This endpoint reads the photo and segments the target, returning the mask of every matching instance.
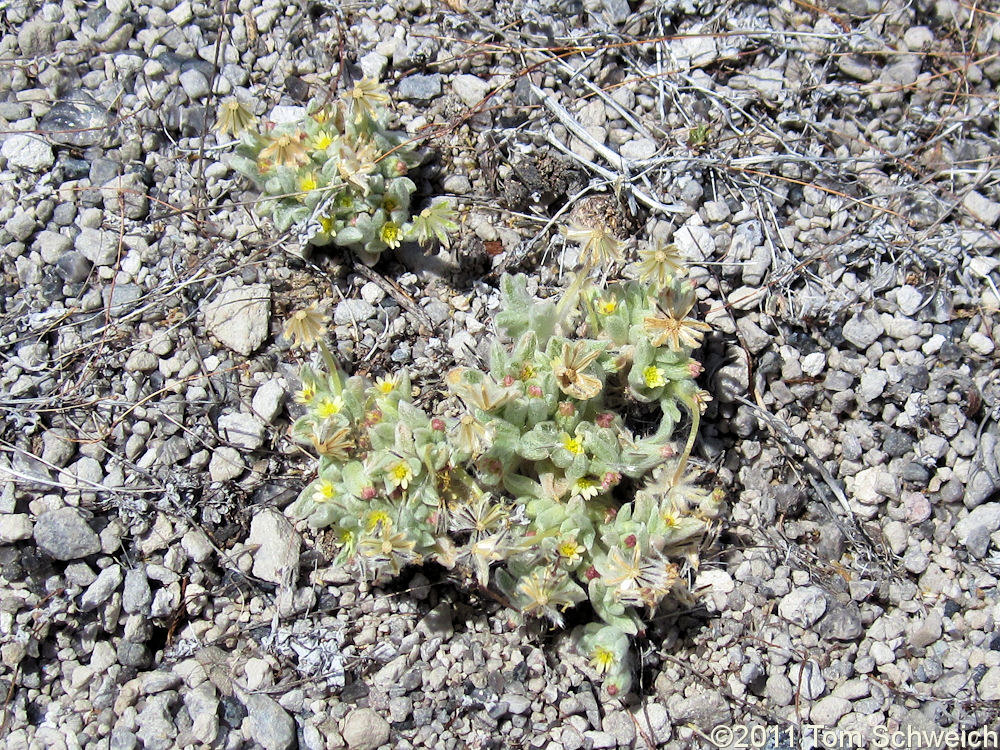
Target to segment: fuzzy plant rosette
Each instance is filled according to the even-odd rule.
[[[709,326],[691,317],[696,297],[674,248],[657,244],[641,251],[632,281],[594,282],[593,271],[619,259],[622,243],[601,228],[577,228],[567,234],[582,245],[582,266],[558,302],[533,299],[524,276],[504,277],[496,327],[508,344],[493,342],[488,372],[463,367],[449,372],[445,381],[459,402],[439,405],[442,416],[431,415],[412,401],[410,378],[403,372],[372,381],[342,373],[321,338],[323,320],[315,310],[289,323],[289,334],[319,344],[319,364],[302,367],[298,401],[306,411],[293,425],[293,435],[319,452],[317,474],[287,511],[317,529],[329,529],[339,549],[336,561],[371,579],[395,575],[407,566],[432,560],[503,596],[512,608],[563,627],[565,611],[588,601],[597,619],[574,632],[576,646],[611,695],[629,690],[633,669],[630,638],[644,630],[644,617],[666,597],[688,598],[686,583],[697,562],[699,548],[720,504],[720,494],[697,486],[687,464],[707,394],[694,382],[702,366],[691,356]],[[629,415],[638,411],[656,426],[637,434]],[[675,443],[675,430],[685,420],[689,427]]]
[[[333,244],[351,249],[366,263],[374,263],[384,250],[396,248],[404,241],[427,243],[436,240],[448,245],[447,233],[456,229],[450,207],[440,200],[413,216],[410,203],[417,186],[406,174],[421,161],[407,134],[387,129],[389,96],[381,85],[364,78],[331,105],[312,105],[310,114],[297,121],[277,123],[265,120],[260,125],[236,99],[225,100],[220,108],[216,131],[240,137],[235,153],[229,157],[230,166],[251,180],[262,193],[253,210],[261,217],[270,217],[280,232],[296,226],[303,240],[315,245]]]

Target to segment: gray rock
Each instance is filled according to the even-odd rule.
[[[70,251],[59,257],[55,263],[57,272],[66,281],[72,283],[79,283],[85,281],[89,276],[93,267],[92,263],[79,253]]]
[[[915,646],[920,647],[926,647],[931,645],[937,641],[942,635],[943,627],[942,619],[940,613],[936,610],[931,612],[928,616],[913,629],[910,635],[910,643]]]
[[[818,625],[819,631],[824,637],[842,641],[852,641],[858,639],[863,634],[863,626],[860,613],[856,605],[852,603],[847,605],[831,604]]]
[[[980,680],[977,688],[980,699],[986,701],[995,701],[1000,700],[1000,666],[993,666],[986,672]]]
[[[6,137],[0,152],[8,160],[8,165],[35,172],[46,170],[52,166],[55,159],[52,147],[36,136],[21,134],[17,134]]]
[[[244,700],[253,734],[254,740],[267,750],[288,750],[295,746],[296,736],[295,723],[291,716],[278,703],[268,696],[263,694],[252,694],[245,696]]]
[[[987,226],[994,226],[1000,218],[1000,203],[991,200],[976,191],[969,191],[963,200],[963,207],[978,220],[983,222]]]
[[[75,249],[94,265],[101,266],[111,266],[117,261],[119,249],[119,237],[117,233],[93,228],[85,227],[76,238]]]
[[[819,665],[812,660],[792,665],[789,670],[789,679],[796,688],[801,698],[808,700],[814,700],[820,697],[826,690],[826,683]]]
[[[79,607],[82,612],[90,611],[107,601],[122,582],[123,577],[122,568],[118,565],[111,565],[102,571],[81,597]]]
[[[861,404],[870,404],[881,397],[888,382],[888,375],[882,370],[867,369],[862,373],[858,390],[859,399]]]
[[[72,248],[73,242],[69,237],[54,231],[45,230],[39,233],[35,239],[35,246],[38,250],[44,263],[51,265],[56,264],[63,255]]]
[[[490,89],[490,84],[474,75],[467,74],[463,74],[455,77],[452,82],[452,86],[455,92],[466,106],[471,107],[478,105],[485,97]]]
[[[373,750],[388,742],[390,734],[390,727],[387,721],[380,715],[371,709],[367,708],[359,708],[349,712],[343,722],[341,733],[350,750]]]
[[[274,583],[281,583],[288,570],[292,571],[293,581],[298,567],[301,541],[298,534],[287,519],[281,513],[269,508],[259,512],[252,521],[247,546],[258,548],[254,554],[253,575]]]
[[[977,450],[972,462],[972,468],[969,475],[964,502],[967,507],[973,508],[983,503],[994,494],[1000,490],[1000,437],[994,432],[988,431],[983,433]]]
[[[223,438],[237,447],[252,451],[260,447],[264,440],[265,426],[262,421],[253,415],[242,412],[220,416],[218,420],[218,426],[220,434]]]
[[[916,288],[911,285],[903,285],[896,290],[896,302],[902,315],[910,316],[916,313],[923,301],[923,296]]]
[[[100,538],[91,528],[78,509],[71,507],[63,507],[43,513],[36,521],[33,532],[35,542],[40,549],[54,559],[65,561],[78,559],[101,551]]]
[[[271,423],[280,413],[285,395],[285,391],[278,379],[272,379],[261,385],[255,393],[252,402],[252,408],[255,414],[261,418],[265,423]]]
[[[138,728],[137,735],[146,750],[168,750],[174,746],[173,738],[178,734],[169,711],[170,694],[160,694],[147,697],[145,706],[136,718]]]
[[[860,350],[865,350],[879,338],[884,332],[884,327],[878,315],[874,310],[866,309],[846,322],[843,328],[843,334],[846,340]]]
[[[246,468],[241,453],[235,448],[228,446],[220,446],[213,451],[209,466],[210,479],[214,482],[224,482],[232,480],[241,475]]]
[[[5,223],[5,230],[16,240],[20,242],[26,242],[35,231],[37,224],[33,214],[19,208],[15,212]]]
[[[195,69],[188,69],[180,74],[179,80],[182,88],[189,98],[193,101],[197,101],[207,97],[210,93],[210,87],[209,82],[201,72]]]
[[[65,466],[75,455],[76,449],[71,436],[67,430],[58,428],[45,431],[42,438],[43,447],[42,460],[60,467]]]
[[[56,103],[40,121],[39,128],[45,131],[53,142],[76,147],[84,147],[98,144],[104,139],[109,122],[109,111],[94,100],[86,90],[78,89],[66,94],[63,99]]]
[[[104,303],[112,317],[118,318],[129,314],[135,310],[135,305],[143,295],[142,289],[137,284],[123,283],[118,283],[113,288],[106,286],[103,295]]]
[[[33,530],[33,524],[30,517],[26,514],[8,513],[0,514],[0,545],[9,544],[26,539],[31,538]]]
[[[421,74],[413,74],[400,80],[397,89],[397,94],[401,99],[416,100],[429,100],[441,95],[442,89],[442,78],[440,74],[425,75]]]
[[[810,713],[810,720],[814,723],[826,727],[834,727],[843,716],[850,711],[851,705],[849,701],[843,698],[831,695],[820,700],[812,706]]]
[[[692,723],[707,732],[720,724],[728,723],[731,717],[731,710],[728,703],[718,691],[697,688],[691,696],[678,701],[670,712],[675,724]]]
[[[144,566],[140,565],[127,571],[124,578],[124,586],[122,598],[122,608],[128,614],[143,614],[148,613],[152,595],[151,590]]]
[[[230,279],[224,284],[223,289],[213,300],[205,305],[205,322],[207,330],[227,347],[246,356],[258,349],[268,336],[270,320],[270,287],[266,284],[255,284],[244,286],[238,286],[234,279]]]
[[[782,673],[772,673],[765,682],[765,693],[770,703],[775,706],[785,706],[791,704],[794,696],[793,687],[787,676]]]
[[[345,299],[340,302],[335,309],[334,314],[334,321],[335,325],[349,325],[357,323],[362,323],[374,317],[376,311],[374,306],[362,299]]]
[[[820,588],[812,586],[794,588],[790,593],[783,597],[778,606],[778,612],[781,617],[804,628],[809,628],[825,613],[827,606],[826,596]]]
[[[634,139],[621,145],[619,152],[624,159],[637,160],[651,159],[656,153],[657,149],[656,143],[649,139]]]
[[[446,603],[441,603],[429,612],[417,625],[416,632],[428,638],[437,636],[448,640],[453,635],[452,614],[452,608]]]
[[[981,504],[954,525],[953,532],[960,543],[969,548],[971,539],[972,546],[978,548],[974,551],[985,553],[985,548],[978,549],[984,542],[988,546],[989,536],[1000,528],[1000,503]],[[976,557],[982,557],[982,553]]]
[[[219,731],[219,719],[218,714],[220,703],[214,687],[211,683],[207,682],[192,689],[183,691],[183,698],[185,706],[192,721],[190,732],[202,743],[206,745],[212,745],[215,741]]]

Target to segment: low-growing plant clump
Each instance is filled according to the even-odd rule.
[[[297,401],[306,408],[292,432],[319,452],[318,473],[287,512],[316,528],[331,530],[339,548],[338,563],[351,565],[370,578],[397,574],[406,566],[433,560],[501,593],[514,608],[562,627],[566,610],[589,601],[598,620],[576,631],[576,644],[612,695],[629,689],[633,668],[628,638],[642,631],[644,616],[669,596],[685,597],[687,574],[696,564],[701,541],[718,508],[720,495],[696,486],[687,462],[708,395],[695,384],[702,367],[692,356],[709,326],[691,317],[696,297],[674,248],[657,244],[642,250],[631,280],[608,283],[593,280],[594,270],[620,258],[621,241],[601,227],[581,227],[566,233],[582,246],[580,270],[558,302],[533,299],[524,276],[504,277],[496,327],[511,343],[493,342],[488,371],[460,367],[446,375],[447,387],[462,403],[458,414],[436,417],[415,404],[405,371],[370,380],[342,373],[321,338],[323,319],[316,309],[299,312],[288,325],[298,344],[319,340],[321,363],[303,367]],[[673,438],[686,413],[691,427],[680,444]],[[635,427],[634,414],[650,421],[649,429]]]
[[[241,137],[230,166],[253,181],[263,195],[253,208],[258,215],[271,218],[280,232],[297,225],[303,236],[315,245],[335,244],[355,251],[366,262],[374,262],[384,250],[396,248],[404,241],[448,243],[447,233],[456,229],[448,203],[439,200],[413,216],[410,202],[416,186],[407,174],[421,159],[405,133],[386,129],[388,95],[378,83],[364,78],[332,105],[313,105],[311,113],[297,122],[257,122],[237,100],[229,99],[221,105],[216,130]]]

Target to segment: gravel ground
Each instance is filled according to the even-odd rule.
[[[996,727],[1000,705],[1000,380],[996,346],[1000,336],[999,14],[951,0],[833,0],[829,3],[587,0],[393,0],[389,4],[334,3],[12,0],[2,5],[0,101],[0,736],[13,748],[520,748],[709,747],[717,724],[765,728],[770,748],[812,747],[820,725],[875,743],[883,734]],[[311,461],[288,437],[297,362],[280,330],[289,311],[321,299],[333,315],[337,352],[348,369],[369,374],[405,366],[429,398],[448,367],[482,360],[502,270],[527,272],[546,295],[564,282],[568,254],[556,229],[578,201],[599,192],[618,196],[623,224],[638,238],[669,236],[690,257],[712,333],[702,352],[712,402],[697,449],[707,480],[726,489],[728,513],[699,571],[697,605],[660,611],[638,647],[643,665],[633,693],[612,701],[586,678],[564,637],[454,585],[439,570],[410,570],[388,589],[372,588],[330,563],[323,537],[289,523],[281,511],[301,489]],[[310,252],[249,213],[255,194],[225,163],[231,148],[208,131],[219,97],[237,92],[261,114],[331,92],[362,73],[382,78],[393,95],[398,125],[419,136],[427,155],[418,179],[419,196],[451,195],[463,227],[449,251],[403,248],[369,269],[340,252]],[[926,733],[915,747],[943,747]]]

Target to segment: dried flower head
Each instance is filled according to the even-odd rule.
[[[665,288],[671,280],[683,268],[683,259],[676,245],[664,245],[661,240],[657,239],[652,247],[646,247],[639,250],[640,261],[638,265],[639,280],[652,282],[657,288]]]
[[[345,94],[345,98],[349,101],[355,122],[360,123],[367,116],[373,119],[377,118],[378,108],[389,103],[389,97],[384,88],[376,79],[364,78],[356,83],[350,91]]]
[[[224,100],[220,104],[214,129],[221,134],[226,135],[238,136],[252,127],[255,123],[256,119],[245,106],[233,96]]]
[[[579,341],[573,344],[566,341],[563,345],[561,356],[552,361],[553,372],[559,387],[564,393],[580,400],[586,400],[596,397],[601,391],[603,386],[599,379],[584,372],[588,367],[598,359],[603,350],[587,351],[588,347],[586,342]]]
[[[258,157],[260,163],[291,167],[296,169],[309,163],[310,159],[303,144],[305,134],[299,131],[295,133],[279,135],[271,138],[269,144],[260,153]]]
[[[293,313],[286,325],[284,331],[285,339],[292,339],[293,347],[303,346],[307,348],[312,346],[326,331],[326,323],[328,319],[319,309],[317,302],[313,302],[309,307],[300,309]]]
[[[595,222],[592,226],[585,226],[575,225],[561,229],[567,240],[581,245],[580,263],[587,269],[608,265],[620,259],[622,254],[623,243],[610,228],[603,224]]]

